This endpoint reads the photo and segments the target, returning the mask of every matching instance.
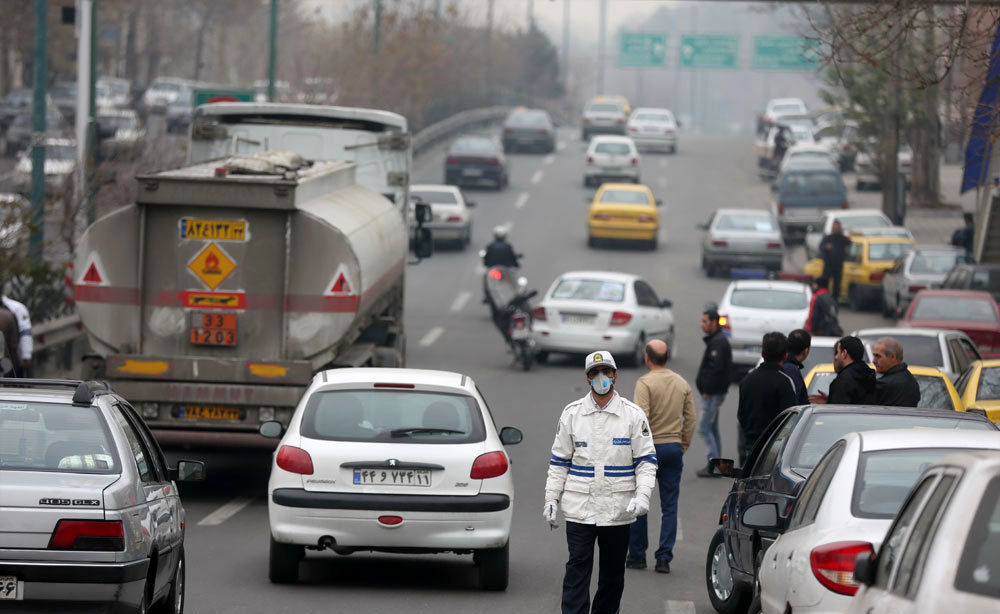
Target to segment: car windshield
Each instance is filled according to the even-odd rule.
[[[772,114],[791,114],[804,113],[806,109],[802,105],[795,103],[787,103],[785,104],[775,104],[772,108]]]
[[[75,85],[55,85],[52,89],[50,93],[53,98],[65,98],[76,97],[76,89]]]
[[[782,183],[782,192],[789,195],[810,195],[836,193],[844,193],[844,186],[839,174],[832,172],[792,172],[786,174]]]
[[[600,102],[602,103],[591,103],[587,108],[587,112],[599,112],[606,113],[621,112],[622,108],[618,103]]]
[[[631,148],[627,143],[617,142],[603,142],[596,144],[594,151],[598,153],[614,155],[627,155],[631,152]]]
[[[909,449],[877,451],[862,453],[855,480],[852,501],[852,514],[859,518],[888,519],[894,518],[913,485],[924,471],[948,454],[966,450],[960,449],[934,448]]]
[[[860,339],[870,348],[880,339],[886,336],[891,336],[902,345],[906,362],[911,365],[920,366],[942,367],[944,363],[939,338],[935,335],[908,335],[895,333],[891,335],[859,335]]]
[[[914,375],[920,389],[920,401],[918,406],[923,408],[955,410],[951,395],[943,378],[935,375]]]
[[[656,123],[673,123],[673,119],[672,115],[665,113],[651,113],[646,112],[642,113],[638,113],[632,118],[636,121]]]
[[[93,473],[104,474],[119,473],[120,469],[107,426],[98,409],[67,404],[3,401],[0,405],[0,470],[29,470],[74,473]]]
[[[75,147],[68,145],[45,145],[46,158],[56,160],[71,160],[75,159]]]
[[[621,282],[585,279],[562,279],[550,295],[554,299],[562,299],[585,300],[620,303],[624,301],[625,291],[625,284]]]
[[[151,85],[150,89],[156,92],[180,92],[183,86],[181,84],[170,82],[157,82]]]
[[[878,215],[872,215],[870,216],[847,216],[839,218],[834,218],[834,221],[839,221],[845,231],[860,228],[885,227],[891,226],[891,224],[884,216]]]
[[[978,505],[959,560],[954,585],[960,591],[982,595],[995,599],[1000,598],[1000,476],[995,476],[986,485],[983,496]],[[975,502],[967,502],[970,506]]]
[[[924,296],[918,298],[910,318],[917,320],[938,320],[969,321],[993,324],[997,322],[997,317],[993,302],[983,298],[971,298],[951,296]]]
[[[1000,269],[990,269],[986,270],[973,270],[972,279],[969,288],[975,290],[980,290],[995,293],[1000,293]]]
[[[848,432],[902,428],[922,429],[927,428],[985,430],[995,430],[992,424],[976,420],[894,413],[869,414],[863,413],[826,411],[813,414],[796,442],[795,447],[790,458],[790,465],[799,475],[808,476],[802,470],[808,471],[814,468],[823,455],[832,444]]]
[[[506,122],[509,125],[536,127],[546,127],[550,123],[547,114],[543,111],[521,111],[512,113],[509,117]]]
[[[485,429],[481,413],[474,398],[467,395],[409,390],[375,389],[353,390],[320,390],[309,397],[302,417],[301,432],[303,437],[322,440],[391,443],[450,444],[476,442],[485,440]]]
[[[727,214],[719,215],[716,225],[717,230],[753,231],[760,232],[772,232],[776,230],[775,226],[769,215],[758,215],[742,213],[738,214]]]
[[[829,153],[821,151],[809,150],[803,151],[794,151],[786,154],[787,159],[804,160],[830,160],[831,158]]]
[[[805,309],[808,305],[808,299],[804,292],[778,290],[763,288],[734,288],[729,301],[732,306],[750,308],[772,310],[798,310]]]
[[[446,191],[415,190],[411,192],[411,196],[418,198],[423,201],[430,204],[458,204],[457,198],[453,192]]]
[[[887,261],[894,260],[913,249],[913,245],[906,243],[881,243],[873,242],[868,245],[868,257],[869,261]]]
[[[644,192],[635,190],[624,190],[608,189],[603,192],[599,202],[606,203],[619,203],[634,204],[649,205],[653,204],[650,200],[649,196]]]
[[[964,253],[958,252],[919,252],[914,255],[910,268],[910,273],[925,274],[947,274],[957,264],[964,260]]]
[[[976,400],[1000,400],[1000,367],[992,367],[988,368],[984,367],[981,372],[976,395]]]
[[[819,392],[828,393],[830,384],[836,376],[836,373],[832,371],[821,371],[814,373],[808,387],[808,394],[815,394]],[[808,372],[804,367],[803,371],[808,374]],[[828,361],[830,358],[825,358],[824,362]]]
[[[791,126],[791,130],[793,137],[796,142],[810,142],[815,140],[814,136],[811,130],[805,126],[798,125],[794,126]]]
[[[456,140],[451,147],[452,151],[459,152],[494,152],[497,148],[492,139],[488,137],[463,137]]]

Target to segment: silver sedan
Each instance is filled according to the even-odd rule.
[[[708,276],[714,276],[721,270],[736,268],[761,268],[771,271],[779,271],[782,267],[784,255],[784,247],[778,226],[770,212],[761,210],[731,209],[718,209],[706,224],[700,224],[697,228],[706,231],[702,244],[702,267]]]
[[[891,317],[902,317],[917,291],[927,288],[939,287],[947,275],[956,265],[965,261],[965,253],[962,248],[943,246],[919,247],[903,255],[896,260],[892,268],[886,272],[882,280],[884,315]]]

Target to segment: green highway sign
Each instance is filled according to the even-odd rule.
[[[707,34],[705,35],[682,35],[681,39],[679,64],[681,68],[690,69],[736,69],[739,43],[738,35]]]
[[[818,61],[818,55],[816,49],[816,42],[805,38],[790,36],[755,36],[754,40],[752,65],[754,70],[816,70]]]
[[[193,92],[193,104],[195,107],[205,104],[217,102],[253,102],[255,93],[252,89],[239,89],[215,88],[213,89],[195,89]]]
[[[621,33],[620,39],[619,66],[623,68],[652,68],[665,66],[666,46],[666,36],[662,34],[634,33]]]

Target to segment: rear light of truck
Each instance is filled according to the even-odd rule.
[[[453,156],[448,156],[446,159],[446,164],[452,165],[459,164],[459,160],[457,157]]]
[[[447,223],[448,222],[461,222],[462,220],[461,216],[455,215],[451,215],[446,218]]]
[[[858,585],[854,580],[855,561],[858,555],[865,553],[874,556],[874,549],[872,543],[856,541],[846,541],[827,544],[813,549],[810,553],[810,566],[815,577],[824,587],[838,594],[852,596],[858,591]]]
[[[780,215],[784,214],[785,206],[781,203],[779,203],[778,206],[778,214]]]
[[[305,450],[292,446],[284,445],[279,448],[276,457],[276,462],[279,468],[292,473],[307,475],[312,475],[314,471],[312,460],[310,455]]]
[[[496,451],[483,454],[477,457],[472,466],[470,474],[470,479],[487,479],[497,477],[506,473],[509,466],[507,457],[505,453],[500,451]]]
[[[609,324],[612,326],[623,326],[629,323],[633,317],[631,313],[622,311],[617,311],[612,314]]]
[[[124,550],[124,536],[122,522],[117,520],[112,521],[104,520],[97,521],[77,520],[59,520],[48,544],[48,549],[63,550],[120,551]]]
[[[781,249],[782,247],[782,243],[778,242],[771,242],[767,243],[767,248],[770,249]]]
[[[845,200],[840,204],[840,208],[843,209],[847,209],[849,206],[847,201]]]
[[[490,166],[495,166],[499,165],[499,160],[496,158],[490,158],[485,160],[485,163]]]
[[[728,242],[723,240],[713,240],[711,244],[712,244],[713,247],[728,247]]]
[[[881,282],[885,275],[885,271],[878,271],[870,273],[869,278],[869,282]]]
[[[545,308],[541,306],[538,306],[533,309],[533,316],[536,321],[547,321],[547,316]]]

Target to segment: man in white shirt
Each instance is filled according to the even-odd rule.
[[[10,344],[17,346],[20,360],[20,371],[17,375],[21,377],[29,376],[32,364],[33,346],[33,341],[30,316],[28,310],[24,304],[4,295],[0,299],[4,308],[11,312],[17,323],[19,337],[16,344]]]

